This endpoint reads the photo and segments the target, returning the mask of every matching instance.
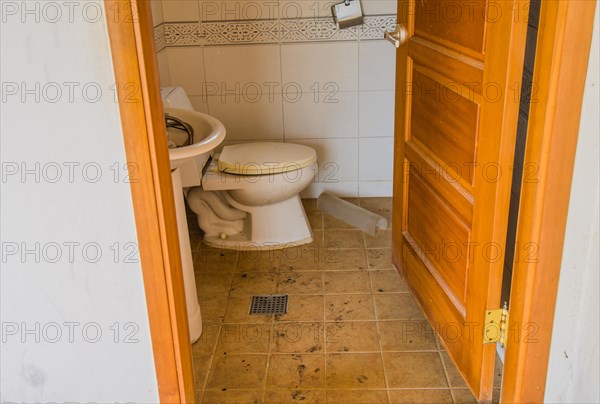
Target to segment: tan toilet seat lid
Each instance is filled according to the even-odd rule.
[[[276,142],[258,142],[233,145],[224,147],[219,157],[218,166],[219,171],[233,174],[244,175],[261,175],[281,173],[297,170],[311,165],[316,162],[317,158],[316,151],[308,146],[290,143]]]

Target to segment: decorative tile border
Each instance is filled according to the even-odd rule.
[[[202,22],[163,23],[154,28],[158,50],[168,47],[211,45],[285,43],[371,40],[382,39],[385,31],[393,29],[396,23],[396,15],[381,15],[379,16],[365,16],[363,25],[339,30],[331,18],[292,19],[270,20],[253,20],[218,22]]]

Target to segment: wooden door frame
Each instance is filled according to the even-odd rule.
[[[506,350],[502,384],[501,403],[540,403],[544,401],[545,386],[565,233],[582,103],[595,15],[596,2],[587,0],[554,1],[542,1],[533,79],[537,92],[537,100],[531,101],[524,162],[534,168],[537,175],[532,182],[527,177],[522,181],[515,252],[511,289],[509,315],[510,322],[509,339]],[[525,256],[535,250],[535,256]]]
[[[146,0],[104,0],[105,13],[115,75],[122,128],[128,167],[132,176],[131,191],[143,278],[160,403],[195,403],[195,388],[183,277],[170,167],[160,90],[150,2]]]
[[[542,1],[534,81],[539,87],[539,101],[531,104],[525,162],[538,164],[538,183],[523,183],[517,237],[518,246],[533,242],[539,247],[536,262],[516,262],[514,268],[510,312],[511,323],[516,331],[529,323],[539,327],[539,340],[534,345],[519,337],[507,345],[502,391],[502,403],[543,402],[556,299],[583,93],[595,14],[595,0]],[[127,159],[136,176],[131,189],[160,401],[164,403],[195,403],[195,389],[176,220],[170,169],[162,111],[150,3],[143,0],[104,0],[109,37],[119,98],[119,106]]]

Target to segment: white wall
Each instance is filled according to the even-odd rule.
[[[600,133],[598,111],[600,110],[599,11],[597,7],[593,39],[585,91],[569,211],[553,332],[545,397],[546,403],[600,403],[600,362],[599,339],[600,332],[599,317],[600,300],[598,296],[600,287],[599,272],[600,265],[599,254],[599,191],[599,141]]]
[[[344,196],[392,196],[395,65],[395,47],[383,40],[382,21],[387,17],[391,22],[396,12],[396,0],[362,0],[364,11],[375,22],[347,30],[334,30],[329,6],[336,1],[324,0],[281,1],[263,0],[248,2],[203,0],[195,1],[161,0],[162,7],[154,6],[161,84],[182,86],[190,97],[195,108],[221,119],[227,129],[227,139],[224,145],[249,141],[283,141],[309,145],[317,150],[320,172],[317,180],[303,193],[302,197],[315,197],[325,190]],[[261,31],[259,35],[245,34],[255,30]]]
[[[125,257],[137,240],[129,186],[124,180],[125,155],[118,108],[111,89],[114,79],[102,2],[36,2],[8,2],[2,1],[1,58],[2,103],[1,108],[1,216],[2,268],[0,277],[2,329],[0,395],[1,402],[158,402],[158,396],[140,264],[135,253],[132,264]],[[35,252],[22,254],[25,247]]]

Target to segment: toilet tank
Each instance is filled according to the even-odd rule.
[[[177,86],[175,87],[161,87],[161,97],[163,101],[163,105],[168,107],[181,109],[188,110],[194,110],[190,100],[187,95],[185,91],[182,87]]]

